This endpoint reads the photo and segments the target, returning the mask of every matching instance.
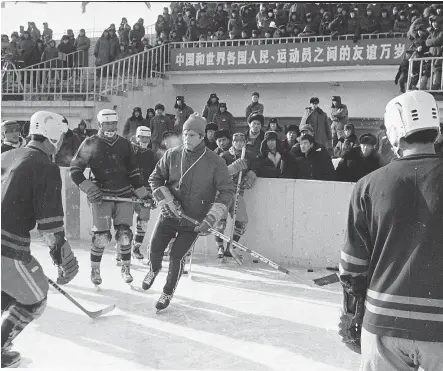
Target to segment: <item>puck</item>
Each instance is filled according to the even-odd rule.
[[[259,263],[259,260],[255,259],[254,258],[253,263]]]
[[[313,269],[307,269],[307,272],[313,272]]]

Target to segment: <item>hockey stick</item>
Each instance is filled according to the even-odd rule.
[[[147,202],[140,199],[132,198],[128,198],[109,196],[103,196],[103,200],[108,201],[113,201],[124,202],[135,203],[140,204],[147,205],[150,207],[152,207],[154,202],[150,201]]]
[[[226,244],[228,244],[228,250],[231,255],[237,263],[237,264],[242,265],[243,263],[239,258],[238,254],[233,250],[232,244],[235,228],[236,217],[237,215],[239,198],[241,181],[242,179],[242,172],[241,170],[238,176],[237,187],[234,199],[234,206],[232,218],[232,223],[230,237],[230,241]],[[241,160],[244,160],[245,155],[246,151],[246,144],[242,149],[241,156]]]
[[[49,278],[47,277],[48,282],[58,291],[68,299],[82,311],[86,314],[91,318],[94,319],[99,317],[102,315],[110,312],[116,307],[115,304],[109,306],[97,311],[89,311],[87,310],[74,299],[71,295],[66,292],[56,283]]]
[[[264,263],[269,265],[275,269],[280,271],[286,274],[290,274],[290,271],[284,268],[260,254],[235,241],[232,241],[232,244],[243,251],[247,252],[253,256],[259,259]],[[214,235],[222,239],[227,242],[230,241],[229,237],[225,235],[213,228],[209,228],[209,231]],[[201,224],[198,221],[182,213],[181,217],[187,220],[196,226]]]

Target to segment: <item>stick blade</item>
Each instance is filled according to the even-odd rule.
[[[337,273],[332,273],[334,274],[329,275],[316,279],[313,280],[315,284],[319,286],[323,286],[339,282],[339,278]]]
[[[92,312],[88,311],[88,313],[87,313],[89,317],[94,319],[99,317],[110,312],[115,309],[116,305],[114,304],[111,305],[102,309],[98,311]]]

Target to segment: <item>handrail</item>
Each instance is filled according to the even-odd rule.
[[[433,93],[443,93],[443,76],[441,72],[441,67],[443,63],[443,57],[423,57],[415,58],[409,58],[409,65],[407,77],[406,88],[407,91],[416,90],[421,90]]]
[[[54,67],[58,67],[57,64],[58,61],[65,61],[71,59],[74,65],[75,60],[79,61],[80,57],[80,55],[83,56],[83,50],[78,50],[71,53],[66,54],[61,52],[58,53],[58,57],[57,58],[53,58],[45,61],[42,61],[32,65],[24,67],[23,69],[40,68],[44,68],[44,66]]]

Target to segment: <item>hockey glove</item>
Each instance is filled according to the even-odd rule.
[[[136,197],[146,202],[144,204],[143,206],[146,207],[152,207],[150,206],[154,203],[152,201],[153,197],[151,193],[149,192],[145,186],[143,186],[139,188],[134,190]]]
[[[254,171],[250,170],[251,171],[248,171],[243,180],[241,186],[242,189],[252,189],[255,184],[257,177],[257,176]]]
[[[77,274],[79,270],[78,262],[71,249],[69,243],[65,240],[61,247],[55,246],[50,250],[50,254],[53,260],[54,264],[58,266],[58,274],[57,283],[61,285],[65,284],[71,281]]]
[[[353,296],[344,289],[343,307],[342,309],[339,326],[339,334],[342,338],[342,342],[350,349],[356,353],[361,354],[361,334],[364,311],[364,297],[360,296]]]
[[[80,190],[81,190],[85,193],[86,193],[88,200],[91,203],[101,203],[103,199],[103,194],[99,187],[94,183],[86,178],[79,186]]]
[[[231,176],[236,174],[242,171],[242,170],[246,170],[248,167],[248,160],[244,159],[238,159],[228,166],[228,171]]]
[[[227,208],[224,204],[218,203],[214,203],[213,205],[203,220],[199,225],[195,227],[194,231],[199,233],[201,235],[206,235],[210,234],[209,229],[214,227],[227,213]]]
[[[166,218],[174,218],[181,219],[181,215],[183,212],[182,206],[180,204],[174,197],[166,186],[162,186],[153,191],[153,196],[159,207],[161,207],[161,211],[162,215]]]

